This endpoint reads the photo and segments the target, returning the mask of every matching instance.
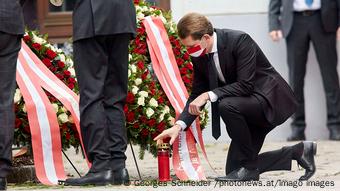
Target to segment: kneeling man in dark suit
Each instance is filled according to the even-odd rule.
[[[213,136],[216,140],[220,135],[220,115],[226,125],[227,131],[232,140],[229,149],[226,165],[226,176],[216,178],[217,181],[227,181],[232,180],[241,181],[258,180],[260,173],[276,170],[291,170],[291,163],[293,159],[306,170],[304,175],[299,180],[308,180],[316,172],[314,157],[316,150],[316,143],[305,141],[292,146],[284,147],[278,150],[259,154],[266,135],[275,127],[286,121],[295,111],[297,107],[297,103],[292,91],[286,82],[271,65],[259,47],[249,35],[243,32],[229,29],[214,29],[210,21],[204,16],[197,13],[191,13],[184,16],[178,23],[178,31],[181,41],[187,48],[191,56],[194,69],[194,76],[192,92],[183,111],[175,125],[171,128],[164,131],[154,139],[160,144],[165,137],[171,137],[170,144],[172,144],[181,130],[186,130],[200,113],[205,104],[210,100],[212,108],[212,128]]]

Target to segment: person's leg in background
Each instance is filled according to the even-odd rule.
[[[16,69],[18,54],[20,50],[21,46],[21,35],[12,35],[0,32],[0,83],[0,190],[6,190],[6,177],[11,170],[12,152],[12,148],[14,132],[14,125],[15,117],[13,101],[16,85]]]
[[[340,96],[339,79],[337,69],[337,57],[336,36],[336,32],[325,32],[322,26],[321,18],[320,14],[312,15],[313,22],[315,23],[310,30],[311,35],[311,39],[315,50],[321,73],[326,97],[327,113],[327,126],[330,132],[329,139],[334,140],[340,140]]]
[[[308,19],[301,15],[294,14],[294,20],[292,28],[289,34],[286,38],[287,57],[287,61],[289,70],[289,83],[295,95],[299,105],[297,111],[292,117],[292,122],[291,124],[292,132],[291,136],[286,139],[289,141],[306,140],[305,133],[306,124],[305,121],[305,115],[304,92],[304,81],[306,70],[306,66],[310,42],[310,38],[307,30],[303,29],[308,21]]]
[[[110,36],[107,42],[109,57],[108,71],[106,77],[104,91],[104,98],[105,96],[104,105],[105,113],[109,132],[107,133],[108,137],[109,150],[111,155],[111,164],[110,164],[114,174],[114,184],[128,184],[129,180],[129,176],[125,164],[126,157],[125,153],[127,146],[127,130],[125,124],[124,106],[126,102],[128,78],[128,52],[129,54],[128,46],[131,38],[131,34],[119,34]]]

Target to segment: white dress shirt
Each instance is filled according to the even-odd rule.
[[[215,31],[213,34],[213,45],[212,49],[210,53],[214,53],[213,57],[216,69],[217,69],[218,76],[219,80],[220,80],[225,83],[226,82],[222,72],[220,64],[218,55],[217,42],[217,36]],[[210,101],[213,102],[217,101],[218,99],[218,97],[214,92],[210,91],[208,93]],[[178,120],[175,124],[179,125],[180,126],[183,131],[187,126],[184,121]]]
[[[298,11],[315,10],[319,10],[321,7],[321,0],[313,0],[313,2],[311,6],[310,7],[306,4],[306,0],[294,0],[293,7],[294,7],[294,11]]]

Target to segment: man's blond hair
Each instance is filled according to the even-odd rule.
[[[204,34],[208,34],[208,35],[212,36],[214,31],[213,27],[211,23],[207,18],[207,17],[201,14],[197,13],[189,13],[187,14],[181,18],[177,26],[179,38],[184,39],[190,36],[194,39],[192,40],[197,40],[201,39]]]

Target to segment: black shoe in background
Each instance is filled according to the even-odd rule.
[[[124,169],[118,169],[120,170],[113,171],[113,183],[111,184],[116,185],[121,185],[123,184],[127,186],[130,185],[130,181],[128,172],[126,168],[122,168]]]
[[[64,185],[67,186],[85,186],[89,185],[104,186],[112,183],[113,178],[113,174],[112,170],[106,170],[108,171],[96,172],[95,173],[91,172],[87,173],[85,176],[78,178],[72,178],[66,179]]]

